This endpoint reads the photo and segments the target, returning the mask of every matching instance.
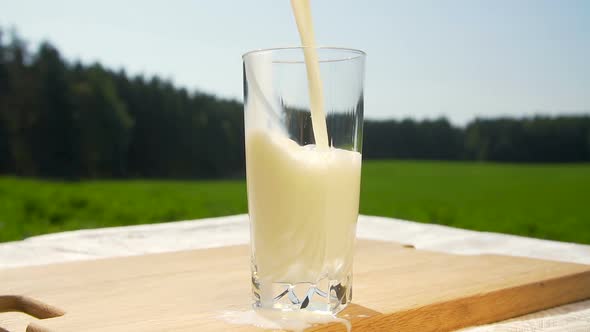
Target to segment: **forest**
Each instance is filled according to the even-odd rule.
[[[244,176],[244,142],[243,107],[240,101],[224,99],[197,91],[190,91],[156,76],[129,75],[123,70],[112,70],[97,63],[89,64],[66,60],[54,46],[47,42],[42,43],[32,51],[16,33],[0,29],[0,173],[20,176],[67,179],[126,178],[233,178]],[[450,160],[463,160],[528,163],[545,162],[590,162],[590,115],[476,119],[461,127],[452,124],[444,118],[429,120],[366,120],[364,124],[363,155],[365,159]]]

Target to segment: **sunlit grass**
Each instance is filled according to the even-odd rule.
[[[364,161],[361,200],[361,213],[443,224],[461,228],[517,234],[573,242],[590,243],[590,165],[527,165],[438,162],[412,162]],[[69,183],[0,177],[0,241],[18,240],[29,236],[67,230],[192,219],[243,213],[247,211],[245,181],[90,181]]]

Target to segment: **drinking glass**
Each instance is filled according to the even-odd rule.
[[[295,47],[252,51],[243,55],[246,161],[248,200],[251,236],[251,260],[253,307],[286,311],[305,310],[326,313],[335,313],[343,309],[352,299],[352,262],[359,202],[363,116],[364,73],[365,53],[359,50],[340,48],[316,48],[323,98],[323,108],[329,146],[315,145],[314,125],[319,127],[322,123],[312,121],[312,110],[317,115],[322,110],[310,109],[310,93],[304,54],[310,48]]]

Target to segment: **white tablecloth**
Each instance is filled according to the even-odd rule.
[[[85,230],[53,234],[34,237],[21,241],[0,244],[0,268],[16,267],[69,261],[133,255],[202,248],[206,248],[249,243],[249,231],[247,214],[235,216],[158,224]],[[475,254],[490,253],[538,258],[585,264],[590,264],[590,246],[584,245],[543,240],[501,234],[470,231],[437,225],[418,223],[382,217],[359,216],[358,238],[392,241],[413,245],[417,248],[457,254]],[[499,331],[524,332],[534,331],[553,332],[559,331],[590,332],[590,300],[588,300],[524,316],[504,322],[461,330],[470,332]]]

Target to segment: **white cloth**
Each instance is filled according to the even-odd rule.
[[[22,241],[4,243],[0,243],[0,268],[16,267],[79,260],[134,255],[203,248],[208,248],[249,243],[249,228],[247,214],[226,217],[157,224],[74,231],[33,237]],[[457,254],[478,254],[489,253],[528,257],[586,264],[590,264],[590,246],[577,244],[535,239],[509,235],[471,231],[437,225],[412,222],[380,217],[359,216],[358,238],[391,241],[413,245],[417,248]],[[530,332],[534,331],[553,332],[559,331],[590,332],[590,300],[547,310],[499,323],[461,330],[465,332],[486,332],[491,331]]]

